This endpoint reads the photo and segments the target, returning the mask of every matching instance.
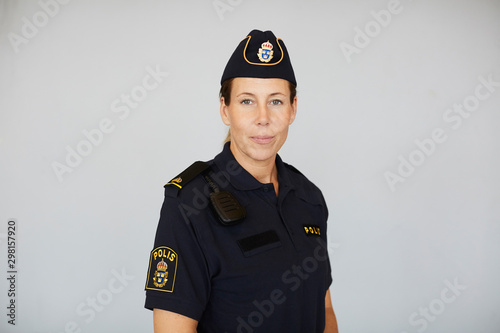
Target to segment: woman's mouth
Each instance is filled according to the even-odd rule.
[[[252,141],[258,144],[263,145],[269,144],[274,138],[273,136],[254,136],[250,137]]]

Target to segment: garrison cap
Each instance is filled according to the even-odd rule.
[[[276,37],[271,31],[252,30],[240,43],[233,53],[226,66],[221,79],[221,84],[228,79],[238,77],[269,78],[279,78],[287,80],[295,85],[297,84],[294,73],[286,47],[282,39]]]

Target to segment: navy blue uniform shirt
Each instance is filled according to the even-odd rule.
[[[282,162],[280,156],[276,157],[279,187],[279,197],[275,193],[273,185],[260,183],[236,162],[227,142],[222,152],[210,162],[210,177],[223,190],[230,192],[246,210],[246,217],[239,223],[229,226],[222,225],[210,205],[208,197],[211,190],[203,176],[199,175],[181,188],[171,185],[165,186],[165,197],[157,230],[154,248],[151,255],[146,287],[146,309],[158,308],[178,313],[198,321],[198,332],[288,332],[323,332],[325,323],[325,295],[331,283],[331,272],[327,249],[327,207],[320,190],[296,169]]]

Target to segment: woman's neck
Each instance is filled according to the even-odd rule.
[[[259,161],[243,156],[239,152],[231,150],[233,155],[238,163],[249,173],[257,180],[261,183],[265,184],[269,183],[273,183],[276,194],[278,194],[278,176],[277,169],[275,161],[276,159],[276,155],[272,158],[270,158],[264,161]]]

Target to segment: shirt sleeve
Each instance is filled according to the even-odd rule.
[[[193,227],[194,219],[203,215],[177,198],[167,195],[168,188],[166,188],[165,200],[162,206],[153,249],[150,257],[146,285],[146,298],[145,307],[152,310],[156,308],[174,312],[199,321],[208,301],[210,290],[210,280],[206,260]]]

